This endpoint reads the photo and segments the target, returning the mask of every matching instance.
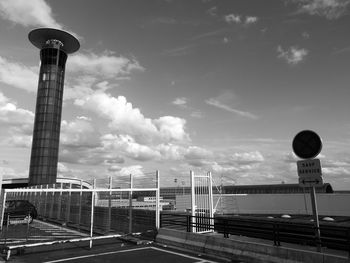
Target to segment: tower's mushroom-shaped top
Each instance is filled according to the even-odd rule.
[[[61,46],[60,49],[61,49],[68,54],[74,53],[75,52],[80,48],[80,44],[78,40],[78,39],[68,32],[57,29],[49,28],[40,28],[32,30],[29,34],[28,37],[31,43],[38,48],[41,49],[46,45],[48,44],[48,41],[54,41],[59,42]]]

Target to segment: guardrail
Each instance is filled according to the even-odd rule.
[[[190,232],[194,228],[204,227],[215,231],[215,232],[223,234],[226,239],[231,235],[240,235],[250,237],[266,239],[273,241],[273,245],[277,246],[281,246],[281,242],[294,243],[305,245],[318,246],[314,233],[314,225],[311,223],[300,223],[273,221],[266,219],[251,219],[236,217],[214,216],[213,218],[207,217],[205,218],[182,213],[171,213],[163,211],[160,216],[160,227],[173,229]],[[348,251],[350,256],[350,228],[343,226],[320,225],[321,236],[321,245],[325,247]]]

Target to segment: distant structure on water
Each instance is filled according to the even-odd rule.
[[[64,87],[65,66],[67,58],[67,55],[77,51],[80,47],[79,41],[73,36],[65,31],[48,28],[39,28],[30,32],[28,37],[31,43],[35,46],[40,49],[40,57],[41,61],[39,77],[35,116],[31,154],[29,174],[29,186],[35,185],[52,184],[56,183],[61,119],[63,91]]]

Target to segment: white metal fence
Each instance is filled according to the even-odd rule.
[[[18,189],[7,189],[3,190],[1,225],[0,245],[8,252],[8,258],[11,250],[17,248],[68,242],[89,241],[90,248],[94,239],[118,237],[137,232],[155,231],[159,226],[159,215],[160,211],[159,194],[159,171],[143,175],[134,175],[122,181],[108,179],[94,180],[89,188],[78,185],[60,183],[60,184]],[[35,208],[27,208],[32,204]]]
[[[193,222],[192,222],[195,227],[192,228],[192,232],[202,233],[207,232],[213,232],[212,228],[210,227],[212,219],[207,218],[213,218],[213,204],[212,181],[212,177],[210,171],[205,175],[195,175],[193,171],[190,172],[191,178],[191,213]]]

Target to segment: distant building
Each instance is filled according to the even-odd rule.
[[[221,191],[221,194],[281,194],[300,193],[309,192],[309,189],[300,187],[299,184],[270,184],[266,185],[231,185],[217,186],[213,187],[213,194],[219,194]],[[187,195],[191,195],[191,187],[185,186],[187,187],[160,187],[160,195],[165,199],[175,199],[175,196]],[[316,190],[317,193],[335,193],[330,183],[326,183],[321,187],[317,187]],[[137,195],[142,195],[142,192],[138,192]]]
[[[40,57],[41,61],[38,86],[33,136],[29,174],[29,186],[56,183],[61,119],[63,91],[64,87],[65,66],[68,54],[72,53],[78,50],[80,45],[77,39],[67,32],[55,29],[47,28],[34,29],[29,34],[29,39],[33,45],[40,49]]]

